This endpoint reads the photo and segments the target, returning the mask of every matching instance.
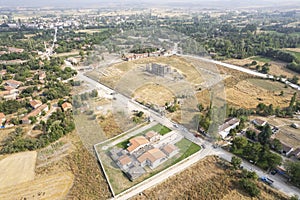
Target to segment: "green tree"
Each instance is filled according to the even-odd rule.
[[[271,143],[272,148],[276,151],[279,152],[282,150],[282,145],[280,141],[279,141],[276,137]]]
[[[287,161],[286,163],[285,161],[285,168],[291,179],[291,182],[297,186],[298,187],[300,187],[300,161],[294,161],[296,162],[291,161]]]
[[[232,150],[233,152],[238,151],[243,151],[243,147],[244,149],[248,144],[248,140],[244,137],[235,137],[232,142]],[[241,153],[243,152],[238,152]]]
[[[242,159],[235,156],[234,155],[231,159],[231,165],[232,165],[234,169],[236,169],[240,168],[240,166],[242,163]]]
[[[269,151],[266,158],[268,164],[269,170],[275,168],[279,165],[280,165],[282,161],[282,157],[280,155],[273,153]]]
[[[262,131],[258,136],[258,140],[262,145],[267,144],[270,140],[270,136],[271,138],[272,132],[271,128],[268,124],[264,126]]]
[[[92,92],[90,94],[90,96],[94,98],[94,97],[98,97],[98,91],[96,89],[92,90]]]

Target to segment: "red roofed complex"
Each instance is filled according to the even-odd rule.
[[[149,165],[152,169],[156,167],[166,160],[166,154],[164,154],[161,150],[157,148],[152,148],[154,149],[151,149],[146,152],[139,157],[138,160],[141,164],[142,167]]]
[[[129,140],[130,144],[130,145],[127,149],[129,153],[132,153],[140,149],[149,144],[149,141],[143,136],[139,136],[135,137]]]

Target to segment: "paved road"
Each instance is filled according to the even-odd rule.
[[[121,94],[115,94],[116,100],[136,108],[137,110],[141,110],[146,113],[150,116],[156,121],[166,126],[177,130],[181,133],[187,138],[193,141],[198,144],[206,144],[206,148],[200,151],[195,154],[189,159],[183,162],[178,163],[170,168],[133,187],[127,191],[123,194],[116,196],[116,199],[127,199],[133,196],[138,194],[144,190],[154,186],[159,183],[163,181],[170,176],[182,171],[191,165],[195,163],[201,159],[209,155],[217,155],[229,161],[231,160],[232,154],[219,148],[214,149],[210,143],[199,138],[195,138],[189,131],[182,126],[178,126],[178,128],[174,128],[174,123],[165,117],[143,106],[136,102]],[[290,195],[296,194],[300,196],[299,190],[286,184],[276,177],[272,177],[275,181],[273,185],[278,190]],[[81,74],[81,78],[97,87],[97,88],[102,89],[110,93],[115,93],[114,91],[98,82],[91,79]],[[258,168],[253,166],[249,163],[243,162],[244,167],[249,170],[253,170],[260,176],[267,176],[264,171]]]

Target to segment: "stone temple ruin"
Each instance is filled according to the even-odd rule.
[[[167,75],[172,73],[172,71],[171,67],[167,65],[163,65],[155,63],[150,63],[152,64],[147,64],[146,67],[146,71],[152,74],[164,77]]]

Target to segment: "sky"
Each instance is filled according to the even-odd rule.
[[[69,7],[78,8],[95,7],[115,7],[122,6],[126,7],[130,6],[134,7],[142,5],[162,6],[191,7],[197,6],[202,7],[207,7],[211,8],[216,7],[225,7],[232,8],[237,7],[260,6],[264,7],[267,6],[273,7],[276,6],[295,6],[300,7],[300,0],[162,0],[164,1],[158,0],[0,0],[0,7]]]

